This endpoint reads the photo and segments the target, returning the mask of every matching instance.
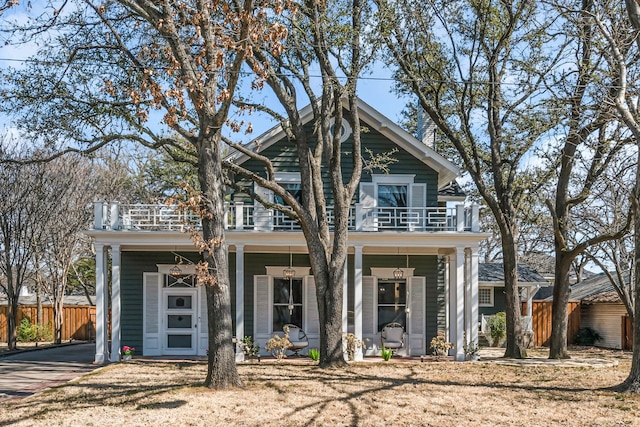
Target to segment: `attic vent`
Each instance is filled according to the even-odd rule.
[[[352,132],[352,129],[350,125],[347,120],[343,118],[341,124],[342,124],[340,129],[341,133],[340,143],[344,142],[348,139]],[[336,130],[334,124],[335,126],[335,118],[330,119],[330,129],[331,133],[335,134]]]

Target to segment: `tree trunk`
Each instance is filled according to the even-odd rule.
[[[640,167],[636,167],[636,182],[634,188],[634,192],[631,200],[634,220],[635,257],[634,261],[636,266],[634,282],[635,295],[634,308],[634,319],[632,327],[633,342],[632,363],[629,374],[625,381],[617,387],[621,390],[627,391],[635,393],[640,393],[640,272],[638,268],[640,261]],[[640,140],[637,145],[639,149],[638,156],[638,162],[640,165]]]
[[[235,355],[232,339],[231,296],[226,243],[224,239],[224,189],[222,181],[221,146],[221,137],[219,129],[216,133],[204,136],[198,145],[199,166],[198,175],[205,206],[205,214],[202,220],[204,242],[217,242],[211,246],[212,254],[206,251],[203,252],[203,260],[209,263],[209,268],[214,268],[215,283],[206,283],[206,288],[208,323],[208,368],[204,386],[219,389],[242,386],[235,364]],[[202,132],[210,132],[206,126]]]
[[[555,270],[552,309],[552,326],[550,348],[549,359],[565,359],[569,358],[567,350],[568,316],[568,304],[570,295],[569,274],[573,258],[562,251],[556,251]]]
[[[506,330],[506,349],[504,357],[521,359],[527,357],[526,348],[524,344],[521,317],[521,306],[520,295],[518,286],[517,263],[517,251],[514,233],[507,227],[503,227],[502,233],[503,260],[506,302],[506,317],[507,321]]]
[[[63,297],[57,298],[52,302],[52,306],[54,318],[54,342],[59,345],[62,341],[62,330],[64,321],[63,310]]]

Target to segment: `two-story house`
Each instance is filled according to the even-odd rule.
[[[349,230],[349,252],[344,285],[343,333],[352,332],[367,343],[365,356],[379,353],[381,344],[380,332],[387,323],[398,322],[405,328],[405,342],[398,354],[420,355],[429,353],[429,342],[440,332],[455,345],[451,352],[459,360],[464,359],[464,338],[477,343],[478,323],[478,243],[487,236],[479,232],[478,207],[464,205],[464,200],[448,191],[460,169],[365,103],[360,101],[360,117],[366,132],[362,134],[362,145],[376,153],[395,151],[397,162],[389,165],[389,173],[365,171],[351,211]],[[165,205],[129,205],[100,202],[95,204],[95,225],[88,233],[94,239],[96,251],[97,321],[96,363],[118,360],[120,345],[134,346],[142,355],[204,355],[207,347],[205,294],[194,278],[194,263],[199,257],[183,230],[185,222],[199,221]],[[232,194],[228,203],[226,237],[233,302],[234,333],[237,337],[252,336],[264,350],[266,341],[286,323],[300,325],[308,336],[311,348],[319,346],[319,326],[314,283],[305,240],[297,224],[279,213],[264,208],[241,194]],[[286,142],[282,129],[278,125],[249,145],[272,159],[278,170],[276,178],[294,192],[300,189],[300,176],[291,145]],[[249,169],[263,167],[244,156],[238,155],[233,159]],[[108,300],[107,271],[109,251],[111,262],[111,304]],[[107,322],[109,306],[111,311],[111,346],[109,357]],[[344,121],[342,130],[345,142],[350,136],[350,126]],[[302,116],[311,121],[311,112],[309,107],[300,111]]]

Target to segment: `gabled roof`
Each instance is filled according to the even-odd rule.
[[[478,279],[480,284],[504,284],[504,270],[503,263],[479,263],[478,270]],[[544,286],[544,285],[548,285],[548,281],[535,270],[524,264],[520,263],[518,266],[518,280],[519,284],[532,284]]]
[[[396,124],[362,100],[357,98],[360,118],[368,127],[375,130],[428,166],[435,170],[438,174],[438,188],[444,187],[457,177],[460,172],[459,168]],[[246,147],[252,150],[261,151],[271,146],[285,137],[285,133],[281,125],[277,125],[247,144]],[[314,115],[310,104],[299,111],[303,124],[310,122]],[[228,157],[235,159],[236,163],[240,164],[248,160],[248,156],[236,152]],[[343,107],[348,109],[346,98],[343,102]]]
[[[613,285],[605,273],[599,273],[584,280],[571,285],[570,301],[581,301],[586,304],[603,303],[621,303],[620,299]],[[549,301],[553,300],[553,294],[543,295],[538,293],[535,298]]]
[[[438,192],[438,201],[442,202],[451,201],[464,201],[466,198],[466,194],[459,185],[455,179],[445,186],[440,188]]]

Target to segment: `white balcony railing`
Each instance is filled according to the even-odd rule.
[[[364,207],[360,203],[351,207],[349,222],[349,231],[454,231],[458,232],[471,231],[478,232],[478,206],[469,207],[459,205],[452,208],[428,207],[395,208],[371,207]],[[176,206],[136,204],[127,204],[96,202],[94,206],[94,228],[105,230],[137,230],[162,231],[183,230],[187,226],[200,227],[200,219],[196,214],[179,210]],[[299,231],[300,227],[296,221],[277,211],[269,210],[259,206],[236,203],[225,205],[225,228],[231,230],[262,231]],[[334,214],[333,207],[327,207],[328,223],[333,224]]]

